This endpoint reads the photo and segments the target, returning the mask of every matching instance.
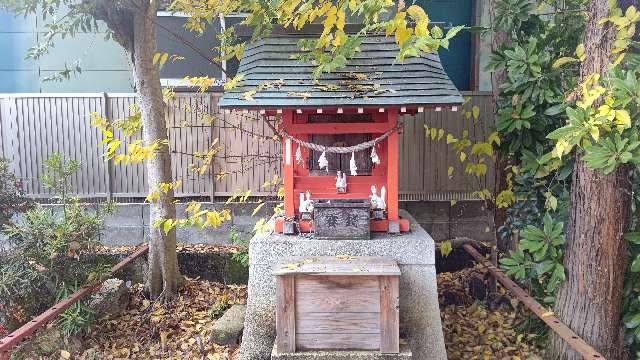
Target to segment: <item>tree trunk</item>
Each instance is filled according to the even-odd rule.
[[[627,168],[621,167],[607,177],[589,169],[578,153],[574,167],[571,200],[571,211],[567,231],[567,241],[564,263],[567,279],[559,288],[555,309],[557,316],[588,343],[602,353],[606,359],[616,360],[625,358],[623,339],[624,335],[621,320],[621,302],[624,278],[628,262],[628,247],[623,235],[628,226],[630,213],[630,185]],[[597,24],[598,20],[609,15],[608,0],[592,0],[589,5],[588,18],[584,39],[586,58],[581,67],[581,80],[593,73],[606,74],[615,34]],[[553,333],[549,359],[582,359],[561,338]]]
[[[146,164],[148,189],[149,193],[156,192],[160,193],[160,200],[151,202],[150,207],[149,271],[147,285],[152,299],[162,297],[162,301],[171,301],[177,294],[178,270],[175,229],[165,234],[161,228],[152,226],[158,219],[175,219],[176,213],[172,190],[165,194],[159,188],[159,183],[172,183],[171,164],[171,158],[168,146],[161,146],[154,159],[147,160]],[[167,130],[165,118],[165,107],[157,67],[151,62],[156,51],[155,20],[156,2],[152,0],[147,3],[143,2],[142,8],[134,12],[133,19],[133,45],[132,59],[134,70],[134,77],[142,120],[142,137],[145,145],[149,145],[158,140],[167,139]]]
[[[497,0],[490,0],[489,5],[489,12],[490,22],[493,29],[491,36],[491,48],[492,52],[498,52],[503,45],[510,41],[510,36],[505,32],[495,27],[496,7]],[[498,194],[507,188],[507,184],[505,174],[505,169],[507,166],[507,155],[498,152],[494,164],[494,168],[495,172],[494,179],[495,194]],[[504,69],[496,70],[491,73],[491,77],[492,107],[494,116],[497,114],[500,95],[500,87],[506,77],[506,73]],[[496,245],[498,250],[504,251],[509,250],[511,246],[501,241],[497,234],[498,227],[504,224],[506,219],[506,214],[505,209],[501,209],[494,205],[493,212],[493,218],[496,234]]]

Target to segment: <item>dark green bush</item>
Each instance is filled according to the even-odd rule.
[[[26,211],[21,219],[5,226],[5,234],[9,236],[10,252],[0,260],[0,313],[4,311],[9,330],[17,327],[62,298],[67,296],[85,283],[97,280],[104,272],[105,264],[96,264],[84,260],[84,254],[93,254],[99,244],[98,239],[103,227],[103,217],[114,209],[113,204],[107,203],[99,206],[82,204],[77,198],[70,198],[70,177],[80,166],[79,162],[65,160],[62,156],[56,154],[46,161],[46,174],[44,184],[56,193],[59,204],[52,206],[37,205]],[[75,333],[87,328],[90,322],[91,315],[83,304],[72,307],[59,317],[59,324],[66,333]]]
[[[21,183],[10,170],[8,160],[0,157],[0,226],[7,224],[14,215],[28,210],[34,204],[26,197],[25,197]]]

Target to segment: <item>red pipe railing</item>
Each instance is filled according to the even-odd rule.
[[[81,299],[98,290],[103,281],[99,281],[92,284],[85,285],[65,299],[59,302],[13,332],[9,334],[0,340],[0,360],[9,360],[9,351],[21,341],[28,336],[54,319],[72,305]],[[147,253],[149,249],[147,244],[145,244],[120,262],[112,267],[107,276],[111,276],[129,265],[134,260]]]
[[[543,306],[530,296],[529,294],[483,256],[470,244],[464,244],[463,247],[466,252],[474,258],[476,262],[480,263],[506,288],[514,295],[530,310],[539,318],[548,325],[550,329],[560,336],[570,347],[581,355],[585,359],[591,359],[606,360],[602,354],[592,347],[581,338],[572,330],[551,313]]]

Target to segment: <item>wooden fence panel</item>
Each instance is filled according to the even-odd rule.
[[[109,175],[113,177],[113,187],[112,191],[114,197],[143,197],[147,196],[146,178],[143,164],[128,164],[121,163],[113,165],[113,173]],[[108,110],[110,114],[109,121],[116,121],[121,119],[125,119],[133,114],[135,102],[135,96],[130,94],[119,94],[115,95],[107,95],[107,99],[109,106]],[[124,151],[124,148],[127,144],[125,135],[118,131],[113,135],[122,140],[125,144],[120,147],[119,151]],[[138,139],[142,136],[138,133],[131,138]]]
[[[10,160],[13,170],[22,181],[26,192],[36,196],[51,196],[51,191],[43,186],[44,162],[55,152],[61,153],[68,158],[80,161],[83,166],[71,179],[71,186],[79,196],[106,196],[106,167],[97,161],[100,152],[98,148],[99,134],[90,124],[89,113],[93,111],[102,112],[102,105],[99,97],[89,95],[69,98],[65,96],[2,97],[0,104],[2,139],[2,155]]]
[[[0,153],[10,160],[11,168],[23,182],[27,193],[34,197],[47,197],[52,194],[42,186],[44,161],[55,151],[82,162],[82,169],[73,176],[72,185],[75,194],[82,197],[116,197],[141,198],[147,195],[145,172],[143,164],[111,164],[102,157],[101,132],[91,126],[89,113],[96,112],[112,121],[128,117],[136,101],[134,94],[0,94]],[[177,93],[175,98],[168,102],[166,115],[173,166],[174,178],[183,180],[175,195],[181,197],[205,197],[228,196],[239,190],[251,189],[254,196],[274,195],[274,189],[267,189],[262,186],[280,172],[281,149],[279,143],[272,140],[273,133],[255,112],[223,114],[217,107],[220,93]],[[404,128],[400,144],[400,197],[406,200],[446,200],[471,198],[471,193],[481,187],[493,188],[493,169],[479,183],[464,173],[457,156],[444,140],[434,141],[425,136],[425,126],[441,128],[459,138],[465,129],[469,129],[471,139],[482,139],[491,131],[492,123],[490,96],[485,93],[467,93],[471,100],[455,113],[448,108],[437,111],[430,109],[412,116],[403,116]],[[201,164],[201,155],[210,149],[216,138],[221,149],[206,173],[197,175],[192,168]],[[480,108],[480,120],[467,119],[463,113],[475,104]],[[454,167],[454,176],[450,179],[446,171],[450,165]],[[220,173],[225,173],[221,180],[216,179]],[[116,136],[124,140],[124,135],[115,133]]]
[[[473,192],[482,188],[493,189],[494,172],[490,164],[488,174],[484,178],[479,179],[464,173],[464,168],[454,150],[448,145],[444,137],[439,141],[433,140],[425,134],[425,125],[430,128],[443,129],[457,138],[461,138],[465,130],[469,131],[469,138],[473,141],[484,139],[490,134],[493,123],[490,94],[482,93],[465,93],[469,100],[455,111],[444,107],[439,111],[432,108],[414,116],[408,115],[403,116],[404,129],[400,144],[400,199],[411,200],[458,200],[474,198]],[[471,111],[473,106],[478,106],[480,110],[479,120],[474,120],[472,116],[468,118],[465,113]],[[454,169],[453,176],[449,178],[448,169],[451,165]],[[471,157],[470,150],[467,156]]]

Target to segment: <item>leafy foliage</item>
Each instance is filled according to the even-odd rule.
[[[0,158],[0,226],[7,224],[15,214],[23,212],[30,208],[33,205],[30,200],[25,197],[20,181],[16,178],[14,174],[10,172],[8,160]]]
[[[526,5],[505,1],[498,9],[498,29],[507,32],[512,40],[492,57],[489,69],[506,69],[507,78],[501,87],[502,99],[499,103],[497,126],[505,145],[501,150],[507,154],[516,168],[513,188],[519,201],[507,210],[507,223],[500,230],[500,235],[507,238],[519,230],[523,239],[518,250],[501,260],[501,265],[513,276],[530,287],[533,295],[551,305],[557,285],[565,278],[561,264],[564,240],[554,235],[563,232],[554,225],[567,218],[568,196],[570,189],[570,176],[575,156],[581,156],[589,168],[608,175],[620,167],[629,168],[634,189],[639,186],[637,173],[638,155],[638,125],[634,121],[638,115],[638,84],[637,67],[640,61],[636,52],[638,44],[633,40],[636,26],[640,19],[638,11],[632,6],[624,11],[612,4],[609,16],[600,20],[600,24],[611,23],[616,36],[609,72],[605,74],[590,74],[578,85],[575,65],[584,60],[587,51],[580,41],[584,19],[572,10],[578,10],[585,4],[580,1],[551,4],[544,3],[546,12],[552,6],[551,16],[541,16],[530,10],[527,17]],[[630,344],[640,340],[640,304],[638,288],[640,265],[637,233],[633,232],[626,235],[631,245],[632,260],[626,280],[624,302],[624,318]],[[633,192],[635,212],[639,200]]]
[[[5,227],[5,232],[9,236],[11,251],[0,263],[0,309],[23,309],[19,312],[11,311],[7,313],[20,313],[21,317],[9,319],[10,327],[15,327],[42,311],[63,294],[67,294],[79,284],[97,280],[105,264],[95,264],[84,257],[88,254],[93,254],[98,244],[97,240],[102,229],[103,218],[113,210],[113,204],[107,203],[90,211],[76,199],[67,196],[70,181],[69,177],[79,168],[79,162],[65,160],[61,155],[55,154],[46,161],[46,184],[60,196],[61,202],[57,212],[55,207],[48,208],[38,205],[27,211],[22,219]],[[70,310],[67,316],[63,316],[64,328],[70,333],[86,327],[88,319],[81,304]]]
[[[442,128],[434,128],[424,124],[425,136],[432,141],[440,142],[442,141],[449,145],[455,156],[459,161],[465,175],[469,175],[474,180],[476,180],[477,188],[473,193],[477,198],[488,201],[493,201],[493,194],[481,184],[481,180],[487,173],[489,166],[492,166],[495,158],[495,146],[499,145],[501,140],[496,131],[485,135],[484,126],[480,125],[485,119],[480,119],[480,110],[478,106],[471,104],[467,98],[463,105],[464,109],[461,113],[462,121],[470,122],[472,127],[478,125],[478,134],[479,139],[477,141],[470,139],[470,131],[465,129],[461,134],[457,134],[449,132]],[[450,179],[456,176],[454,166],[449,166],[447,175]],[[510,199],[508,194],[501,194],[500,199],[501,202],[508,202]]]
[[[68,336],[78,334],[88,330],[93,320],[94,315],[90,308],[86,304],[85,300],[82,300],[75,303],[58,316],[56,320],[62,331]],[[57,291],[56,298],[56,302],[61,301],[69,296],[79,289],[78,283],[77,282],[72,286],[65,284]]]
[[[221,14],[238,13],[249,14],[241,23],[253,29],[252,42],[269,34],[276,25],[298,31],[307,25],[315,23],[321,24],[321,33],[314,38],[304,39],[299,42],[300,51],[296,56],[301,59],[312,62],[316,65],[315,76],[342,68],[359,52],[359,47],[365,35],[375,32],[384,32],[388,36],[393,36],[400,48],[398,60],[436,51],[440,48],[447,48],[451,39],[465,27],[461,26],[453,27],[446,32],[437,25],[431,25],[427,13],[419,6],[414,4],[405,8],[404,4],[388,0],[311,1],[283,1],[273,4],[261,1],[215,2],[204,3],[191,0],[174,0],[169,9],[189,14],[185,27],[189,30],[203,34],[205,27]],[[219,60],[233,57],[240,58],[246,44],[234,34],[232,29],[228,29],[220,36],[221,42]],[[348,19],[363,26],[356,34],[349,33],[344,29]]]
[[[501,239],[506,242],[516,233],[530,224],[539,224],[542,220],[538,214],[548,212],[561,221],[566,213],[573,159],[553,157],[554,142],[546,137],[551,132],[563,126],[567,122],[565,94],[576,85],[577,69],[567,66],[574,61],[562,60],[562,67],[556,60],[573,54],[580,41],[584,26],[584,18],[579,11],[587,2],[582,0],[551,3],[531,1],[524,2],[501,0],[496,2],[496,22],[493,30],[505,32],[510,39],[491,55],[487,70],[494,71],[504,70],[506,77],[500,85],[500,95],[497,102],[496,126],[501,142],[498,149],[507,164],[506,174],[507,190],[503,196],[508,196],[510,201],[499,201],[507,207],[507,221],[497,229]],[[540,13],[543,7],[545,14]]]
[[[519,249],[510,253],[509,257],[500,258],[500,265],[505,269],[507,274],[528,285],[530,291],[532,295],[548,304],[553,304],[557,287],[565,278],[564,268],[562,264],[565,240],[563,234],[563,223],[555,222],[550,215],[546,214],[543,219],[542,227],[527,225],[521,233],[522,238]]]
[[[240,246],[240,250],[232,254],[232,259],[239,263],[245,267],[249,267],[248,241],[239,230],[238,232],[237,227],[232,227],[230,231],[229,236],[231,243]]]

